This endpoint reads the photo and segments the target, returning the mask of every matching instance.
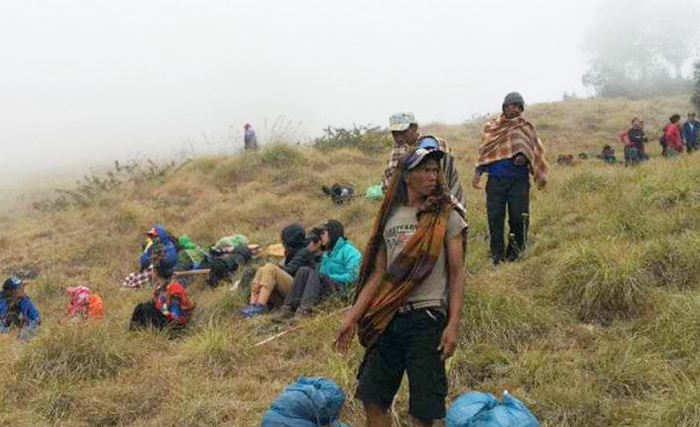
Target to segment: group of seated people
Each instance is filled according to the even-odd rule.
[[[238,267],[252,260],[253,253],[250,248],[248,238],[239,234],[223,237],[210,247],[204,248],[194,243],[188,235],[184,234],[177,238],[160,224],[157,224],[147,232],[142,253],[139,258],[139,270],[128,275],[122,282],[122,286],[130,288],[138,288],[151,283],[154,275],[153,267],[160,262],[166,267],[176,272],[203,269],[209,269],[208,284],[213,287],[217,286],[220,281],[225,279],[236,271]]]
[[[283,228],[281,237],[285,250],[284,260],[280,264],[268,263],[258,269],[252,281],[249,305],[242,312],[243,317],[253,317],[279,309],[273,320],[287,321],[297,316],[310,316],[315,306],[326,297],[334,295],[344,298],[351,294],[359,273],[362,255],[360,251],[346,238],[343,225],[336,220],[331,219],[306,233],[302,225],[293,224]]]
[[[279,263],[269,262],[258,268],[251,283],[249,305],[242,310],[243,317],[251,317],[277,310],[274,320],[286,321],[298,316],[310,316],[315,306],[328,296],[349,297],[357,280],[362,256],[359,250],[346,238],[343,225],[335,220],[328,220],[319,227],[313,228],[307,233],[301,224],[293,224],[283,228],[281,236],[284,249],[284,260]],[[251,259],[248,241],[244,236],[227,236],[207,251],[195,246],[187,246],[189,236],[181,236],[177,245],[173,237],[160,225],[148,231],[146,245],[139,259],[141,270],[127,277],[128,287],[137,287],[148,282],[154,285],[153,297],[135,306],[130,323],[130,330],[148,328],[180,330],[187,326],[195,306],[184,285],[175,276],[175,272],[184,262],[189,261],[189,268],[207,266],[213,272],[219,264],[230,274],[231,264],[242,265]],[[4,282],[0,296],[0,333],[8,333],[13,329],[18,329],[20,338],[28,338],[35,333],[41,321],[38,309],[24,291],[25,281],[13,275]],[[84,285],[66,288],[69,299],[62,322],[99,321],[104,317],[103,299]],[[194,257],[185,251],[197,251]]]

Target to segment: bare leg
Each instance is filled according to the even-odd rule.
[[[392,422],[391,417],[388,408],[383,408],[377,405],[368,404],[364,406],[367,422],[367,427],[392,427]]]

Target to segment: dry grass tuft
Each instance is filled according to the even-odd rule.
[[[616,255],[629,251],[627,247],[616,247],[607,242],[593,242],[584,244],[562,256],[553,279],[556,284],[556,291],[562,302],[573,309],[581,321],[588,322],[594,321],[608,324],[614,320],[629,319],[644,312],[647,305],[646,291],[641,285],[637,276],[639,268],[633,257],[620,257]]]
[[[24,381],[42,382],[49,379],[59,381],[73,381],[110,378],[114,376],[122,369],[133,365],[136,357],[131,347],[125,341],[121,332],[111,323],[85,326],[75,325],[55,328],[51,331],[45,331],[24,347],[17,363],[17,369],[22,373]]]

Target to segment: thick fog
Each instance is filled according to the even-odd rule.
[[[397,111],[412,110],[420,122],[460,123],[474,114],[497,110],[506,92],[521,91],[527,103],[560,100],[564,92],[585,96],[591,93],[580,82],[587,68],[583,36],[593,22],[597,3],[554,0],[508,0],[499,2],[362,0],[148,1],[71,1],[1,0],[0,9],[0,181],[17,172],[70,165],[80,167],[136,155],[172,157],[186,152],[232,152],[241,148],[243,124],[252,123],[262,142],[278,137],[301,142],[320,135],[324,127],[372,124],[385,126],[389,115]]]

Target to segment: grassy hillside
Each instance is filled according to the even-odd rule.
[[[40,279],[26,288],[44,315],[40,334],[27,344],[0,335],[0,425],[123,425],[254,426],[283,386],[302,375],[323,375],[335,379],[351,397],[362,350],[357,343],[346,357],[336,354],[330,346],[340,317],[332,314],[335,306],[325,305],[323,314],[301,324],[304,328],[258,348],[253,344],[281,330],[264,318],[241,320],[236,314],[244,302],[226,286],[211,291],[198,281],[190,288],[197,305],[196,320],[183,338],[172,340],[156,334],[127,332],[127,323],[134,305],[149,298],[150,290],[121,290],[117,283],[136,266],[140,235],[156,221],[205,244],[237,231],[264,245],[275,242],[282,227],[295,220],[310,226],[332,217],[345,223],[348,236],[363,248],[379,204],[360,199],[339,208],[323,196],[320,186],[338,181],[352,182],[360,191],[379,180],[388,152],[370,156],[354,150],[323,152],[295,146],[271,146],[258,153],[237,157],[199,158],[177,171],[98,194],[90,203],[54,212],[34,212],[19,218],[7,215],[0,233],[0,268],[6,272],[26,265],[41,269]],[[427,129],[452,141],[469,201],[470,238],[466,270],[466,302],[459,349],[448,365],[452,398],[470,389],[499,393],[506,389],[527,403],[545,426],[700,426],[700,322],[696,319],[700,308],[700,154],[661,160],[657,143],[650,146],[654,159],[638,168],[613,167],[591,160],[568,167],[552,166],[550,186],[545,192],[532,191],[530,247],[521,262],[494,268],[489,264],[484,194],[468,187],[480,125],[472,122],[458,126],[432,125]],[[644,117],[650,130],[661,126],[671,113],[688,109],[684,99],[662,99],[645,101],[575,100],[527,108],[550,152],[550,160],[561,154],[597,151],[603,143],[616,144],[615,136],[635,114]],[[103,324],[86,327],[57,323],[65,305],[64,288],[86,283],[104,296],[107,319]],[[342,418],[352,425],[362,425],[361,404],[349,398]],[[402,388],[395,410],[405,419],[407,388]]]

